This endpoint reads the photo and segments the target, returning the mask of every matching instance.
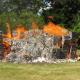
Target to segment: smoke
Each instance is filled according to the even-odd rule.
[[[40,9],[38,11],[37,15],[40,16],[42,15],[40,14],[42,14],[44,10],[48,10],[52,8],[51,3],[51,2],[47,0],[43,0],[44,6],[45,7],[40,7]]]

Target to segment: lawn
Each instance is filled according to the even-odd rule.
[[[80,62],[76,62],[78,63],[68,63],[54,64],[49,64],[45,63],[39,64],[16,64],[4,63],[0,63],[0,80],[80,80]]]

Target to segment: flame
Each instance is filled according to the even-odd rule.
[[[14,37],[11,32],[9,23],[6,23],[7,32],[6,30],[6,32],[8,33],[4,34],[3,35],[4,38],[15,39],[20,39],[23,35],[24,32],[27,31],[24,27],[25,26],[18,24],[20,25],[17,25],[15,30],[12,31],[16,32],[16,35]]]
[[[49,22],[48,25],[44,26],[43,31],[49,34],[49,35],[53,35],[58,36],[67,35],[68,34],[68,30],[58,25],[53,24],[55,23]]]
[[[36,22],[32,22],[32,26],[33,34],[34,35],[38,34],[34,31],[39,28],[38,27],[38,26]]]
[[[8,48],[10,45],[8,42],[4,41],[3,44],[5,47],[6,48]]]
[[[33,30],[38,29],[38,25],[34,22],[32,22],[32,28]]]
[[[9,23],[6,23],[7,31],[6,32],[8,33],[4,34],[3,33],[3,38],[4,38],[3,42],[4,48],[4,54],[3,52],[5,58],[6,56],[10,51],[10,45],[11,45],[6,39],[6,38],[9,39],[17,39],[15,40],[22,38],[23,34],[26,30],[24,27],[25,26],[19,25],[15,26],[18,28],[15,29],[16,35],[17,36],[13,36],[11,33],[10,27]]]
[[[7,38],[11,38],[12,37],[11,34],[10,24],[10,20],[9,16],[5,19],[7,20],[6,25],[7,31],[6,36]]]
[[[3,43],[4,47],[4,54],[3,52],[4,58],[5,58],[8,53],[9,55],[10,49],[10,44],[8,42],[4,41]]]
[[[19,25],[18,24],[16,30],[15,28],[16,36],[13,36],[14,39],[20,39],[21,38],[23,33],[26,31],[28,31],[23,27],[25,26]]]
[[[10,25],[9,23],[6,23],[6,27],[7,29],[6,34],[3,34],[3,37],[8,38],[12,39],[10,38],[12,38],[11,34]]]

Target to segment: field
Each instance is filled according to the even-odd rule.
[[[80,80],[80,62],[76,62],[78,63],[68,63],[54,64],[49,64],[45,63],[39,64],[16,64],[4,63],[0,63],[0,80]]]

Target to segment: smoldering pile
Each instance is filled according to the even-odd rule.
[[[55,51],[59,48],[55,46],[57,45],[56,44],[59,40],[60,42],[60,37],[56,37],[51,35],[49,35],[46,33],[45,33],[41,30],[35,29],[37,30],[30,30],[25,32],[24,34],[25,36],[23,38],[15,40],[16,39],[11,39],[12,44],[10,53],[6,56],[6,60],[7,62],[20,63],[32,63],[41,62],[45,62],[52,63],[50,62],[54,63],[56,59],[56,56]]]

